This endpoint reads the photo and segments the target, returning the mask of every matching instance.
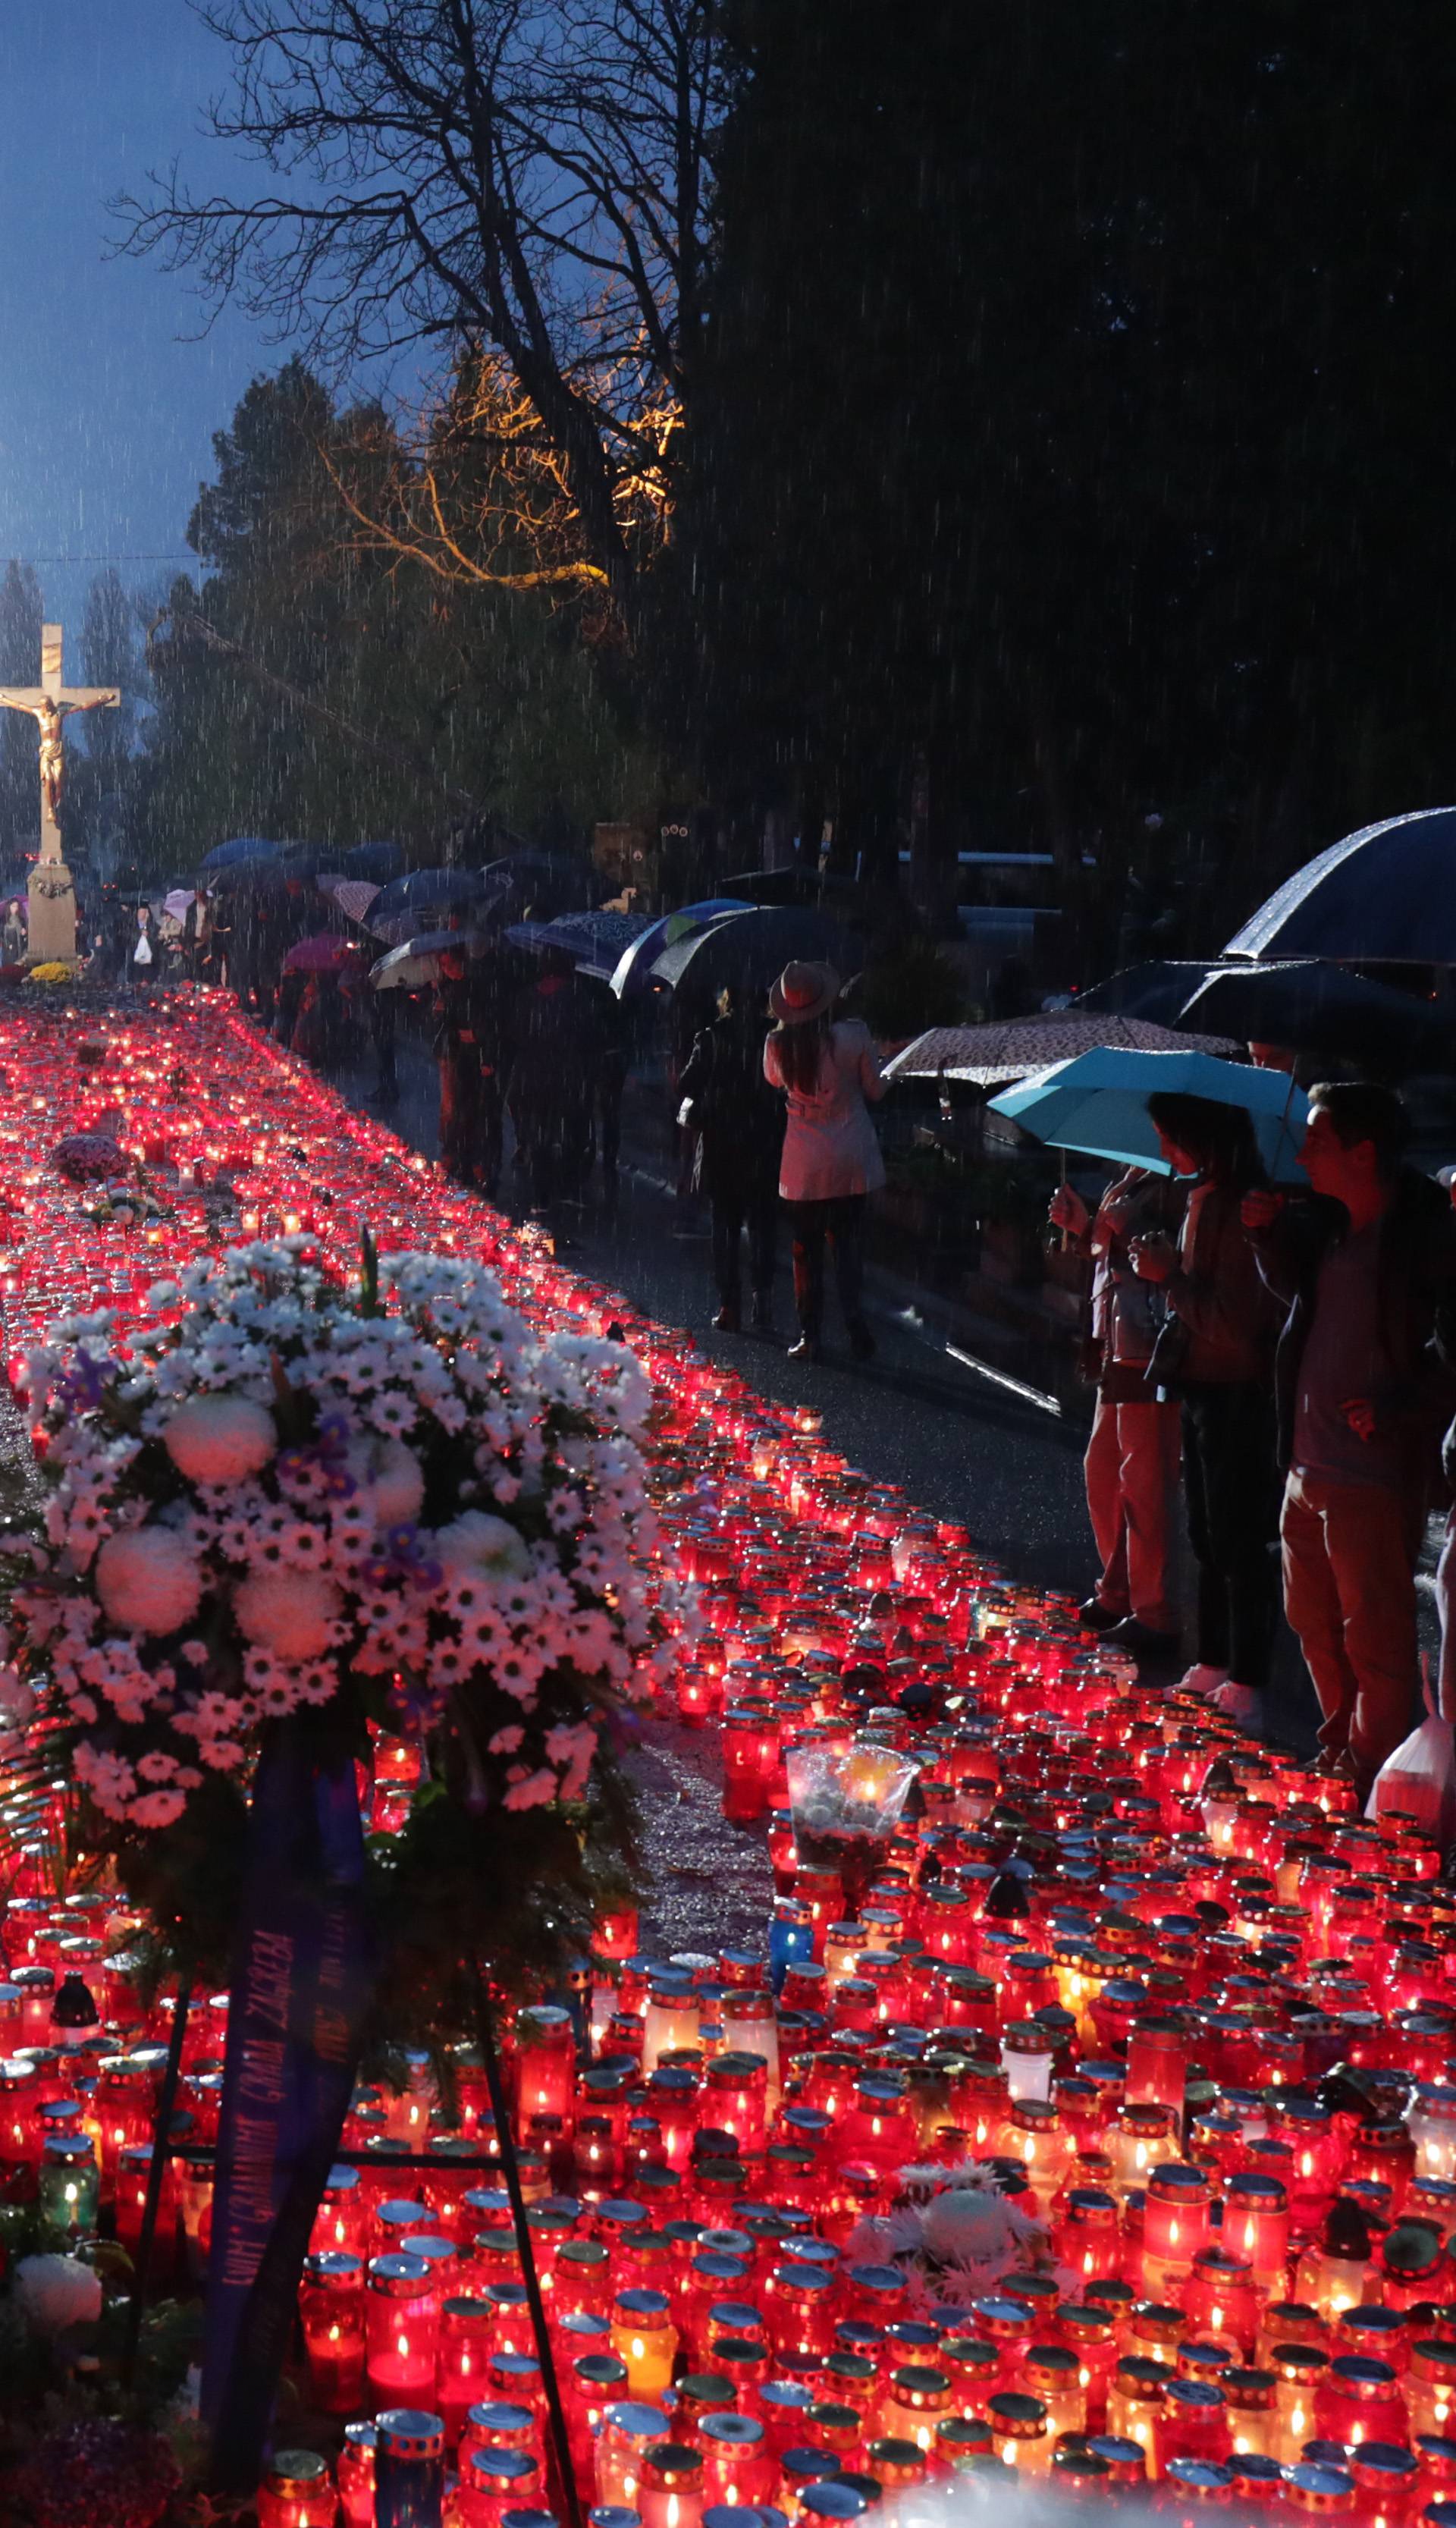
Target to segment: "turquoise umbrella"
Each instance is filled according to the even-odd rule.
[[[1176,1091],[1247,1109],[1270,1177],[1284,1182],[1303,1180],[1296,1156],[1304,1135],[1308,1100],[1287,1075],[1190,1052],[1156,1053],[1105,1046],[1053,1065],[1017,1082],[989,1101],[991,1109],[1051,1145],[1164,1174],[1172,1173],[1163,1158],[1146,1101],[1155,1093]]]

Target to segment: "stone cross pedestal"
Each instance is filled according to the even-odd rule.
[[[63,721],[73,712],[120,705],[119,688],[67,688],[63,674],[63,634],[61,625],[47,624],[41,628],[41,683],[35,688],[0,688],[0,707],[27,711],[36,720],[39,732],[40,857],[28,879],[28,964],[72,959],[76,956],[75,893],[72,875],[64,861],[59,820],[65,774]]]

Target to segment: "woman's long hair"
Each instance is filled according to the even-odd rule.
[[[1248,1110],[1185,1092],[1155,1092],[1148,1100],[1148,1112],[1156,1128],[1196,1163],[1199,1177],[1239,1194],[1269,1183]]]
[[[818,1084],[824,1050],[828,1043],[831,1025],[831,1013],[826,1010],[813,1020],[795,1023],[779,1022],[774,1031],[778,1045],[780,1062],[787,1087],[802,1094],[811,1094]]]

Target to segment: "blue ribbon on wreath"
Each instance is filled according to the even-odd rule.
[[[201,2413],[211,2434],[213,2489],[250,2491],[256,2483],[294,2321],[297,2286],[315,2215],[350,2103],[377,1963],[364,1898],[365,1857],[352,1756],[319,1753],[295,1719],[275,1726],[263,1746],[250,1803],[220,2117],[202,2369]]]

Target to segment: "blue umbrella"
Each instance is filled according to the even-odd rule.
[[[351,846],[342,856],[341,867],[343,875],[354,880],[371,880],[383,887],[401,873],[404,856],[400,844],[390,840],[366,841]]]
[[[652,963],[664,949],[709,925],[716,920],[740,914],[750,909],[742,899],[708,899],[680,908],[653,921],[625,950],[611,976],[611,989],[619,999],[634,997],[650,988]]]
[[[251,864],[275,861],[280,857],[280,847],[275,841],[253,837],[234,837],[214,846],[198,864],[201,872],[210,872],[238,868]]]
[[[1456,807],[1417,812],[1384,819],[1346,836],[1300,869],[1258,910],[1228,943],[1223,955],[1268,958],[1319,957],[1364,963],[1456,963]]]
[[[1286,1182],[1302,1179],[1296,1155],[1303,1138],[1308,1107],[1305,1094],[1286,1074],[1232,1063],[1199,1053],[1158,1053],[1102,1047],[1049,1067],[991,1098],[990,1108],[1049,1144],[1166,1175],[1171,1172],[1162,1154],[1146,1101],[1155,1093],[1176,1091],[1248,1110],[1266,1166],[1272,1178]]]
[[[509,926],[504,934],[508,943],[533,954],[558,948],[573,957],[578,971],[610,981],[625,949],[648,924],[650,917],[601,911],[558,915],[548,922],[525,922]]]

